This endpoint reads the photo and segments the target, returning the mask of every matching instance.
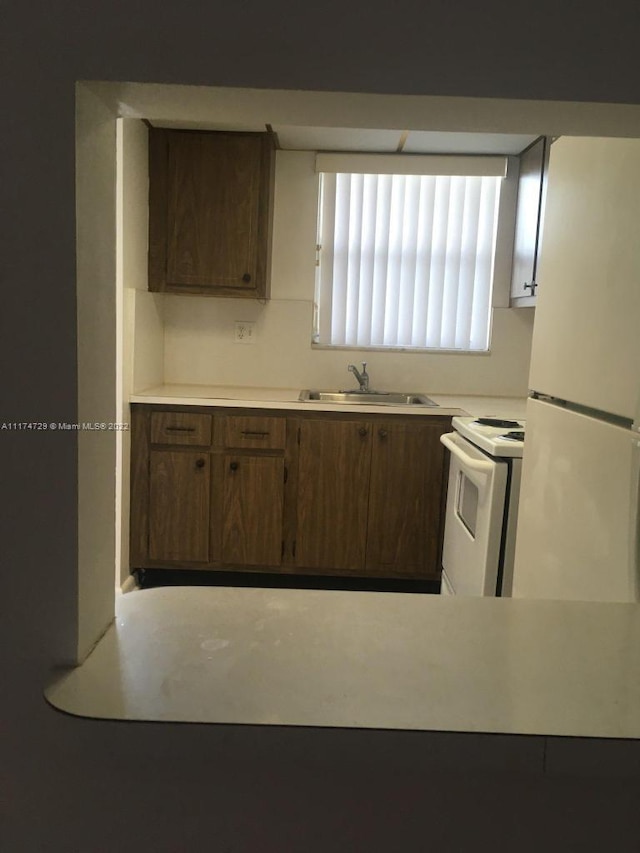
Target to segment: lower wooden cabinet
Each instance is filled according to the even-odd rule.
[[[232,565],[278,567],[282,559],[283,544],[284,458],[269,456],[245,456],[226,454],[224,460],[222,527],[222,562]]]
[[[412,416],[410,423],[394,420],[378,421],[336,422],[321,420],[303,421],[300,428],[299,469],[298,473],[296,565],[301,568],[378,577],[438,577],[440,570],[445,453],[438,437],[450,428],[450,420],[433,416],[419,420]]]
[[[151,450],[149,468],[149,558],[153,560],[206,562],[209,558],[210,481],[210,455],[199,452],[159,451]]]
[[[389,423],[371,425],[372,454],[368,512],[366,566],[367,574],[389,577],[398,576],[425,576],[439,573],[445,454],[439,439],[441,434],[449,429],[449,422],[444,425],[433,417],[433,422]]]
[[[316,569],[354,572],[363,569],[366,555],[371,449],[370,426],[364,422],[305,420],[299,425],[299,449],[297,509],[297,526],[295,556],[296,565],[309,569]]]
[[[446,456],[438,437],[450,429],[450,418],[436,415],[415,416],[347,415],[342,413],[270,412],[199,407],[168,407],[132,404],[130,568],[195,568],[394,578],[439,578],[446,478]]]

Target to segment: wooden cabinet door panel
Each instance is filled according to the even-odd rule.
[[[327,420],[306,420],[301,422],[300,431],[298,482],[296,564],[304,568],[355,572],[363,570],[366,548],[367,516],[371,451],[371,425],[365,422],[334,422]]]
[[[209,558],[210,476],[210,457],[207,453],[160,451],[150,451],[149,501],[149,556],[151,560],[166,561],[207,562]]]
[[[549,139],[542,137],[521,155],[520,163],[512,271],[511,298],[535,297],[537,285],[536,279],[538,259],[540,252],[546,188],[546,173],[548,168],[549,150]]]
[[[418,576],[438,573],[444,451],[438,437],[448,428],[439,424],[397,424],[391,423],[374,425],[373,438],[366,566],[368,573],[387,577],[400,576]]]
[[[284,483],[284,457],[260,457],[227,454],[224,459],[222,558],[224,563],[246,565],[279,566],[281,562],[282,546]]]
[[[236,132],[202,131],[149,128],[149,287],[151,291],[268,299],[270,291],[270,267],[275,167],[275,148],[272,134],[264,132]]]
[[[215,285],[249,289],[255,289],[262,143],[259,135],[218,133],[176,132],[169,137],[168,156],[168,209],[167,282],[172,285],[205,286]]]

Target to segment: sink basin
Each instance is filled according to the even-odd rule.
[[[377,405],[400,406],[414,406],[437,407],[436,403],[424,394],[418,393],[389,392],[375,391],[366,392],[358,391],[323,391],[306,389],[299,394],[299,400],[305,402],[312,402],[316,401],[332,403]]]

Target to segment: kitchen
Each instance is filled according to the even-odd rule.
[[[131,344],[134,379],[127,383],[136,403],[161,402],[179,405],[187,398],[239,397],[243,406],[252,398],[273,408],[274,402],[292,403],[302,388],[350,387],[356,380],[346,372],[348,363],[367,361],[372,389],[423,390],[438,397],[443,415],[458,412],[456,400],[447,405],[444,395],[485,395],[520,399],[503,405],[524,407],[534,308],[510,309],[511,261],[517,180],[512,167],[503,192],[503,215],[498,238],[490,352],[441,351],[357,350],[311,345],[314,299],[318,192],[314,145],[321,141],[334,149],[359,147],[393,152],[402,133],[390,130],[361,130],[283,125],[272,121],[280,146],[276,158],[271,287],[270,300],[198,297],[149,292],[147,280],[147,210],[146,163],[149,129],[139,120],[125,119],[123,130],[124,163],[136,164],[123,191],[135,181],[137,195],[126,195],[125,250],[136,263],[123,276],[135,323],[125,321],[124,328],[134,327],[135,342]],[[535,135],[430,134],[423,132],[409,134],[405,147],[452,147],[475,154],[476,150],[517,151],[535,141]],[[258,132],[276,112],[266,104],[264,95],[258,114],[255,107],[233,126]],[[252,346],[239,345],[234,339],[235,323],[240,320],[255,324]],[[123,546],[123,581],[128,574],[129,555]],[[316,120],[328,122],[332,117],[316,107]],[[223,112],[216,125],[226,128]],[[210,126],[212,121],[199,120],[198,127]],[[172,126],[167,118],[154,124]],[[125,393],[123,407],[133,399]],[[141,553],[133,566],[140,566]],[[500,407],[501,399],[489,405]],[[321,409],[317,403],[306,408]]]
[[[485,366],[491,361],[488,357],[480,357],[476,358],[455,356],[438,356],[438,359],[442,359],[442,364],[438,361],[438,376],[444,374],[445,378],[449,383],[448,386],[439,386],[443,391],[448,390],[452,393],[462,394],[463,393],[470,394],[472,389],[478,393],[478,389],[485,393],[491,393],[496,394],[496,386],[491,384],[491,372],[489,368]],[[497,393],[506,396],[524,395],[526,392],[526,368],[520,371],[519,385],[514,381],[515,377],[507,373],[507,379],[504,386],[500,387]],[[333,360],[330,364],[331,368],[331,374],[327,373],[320,375],[319,371],[314,375],[313,379],[320,385],[330,385],[340,380],[333,379],[338,372],[338,364],[340,371],[344,371],[346,367],[345,361],[338,353],[337,356],[332,356]],[[460,385],[452,387],[454,381],[461,382],[460,378],[461,374],[457,366],[461,360],[470,361],[469,373],[472,369],[478,371],[477,378],[480,381],[473,381],[474,377],[469,378],[467,371],[465,369],[465,376]],[[435,380],[435,373],[432,377],[425,371],[420,371],[419,375],[422,377],[419,383],[418,387],[428,391],[434,391],[439,390],[438,387],[428,383]],[[237,318],[233,312],[227,315],[224,325],[224,328],[228,330],[231,326],[233,320],[240,319],[252,319],[245,316]],[[508,333],[506,337],[508,345],[503,350],[505,361],[509,363],[512,343]],[[300,374],[299,381],[292,383],[304,387],[310,384],[310,377],[308,372],[305,372],[304,378]],[[505,309],[505,317],[522,317],[533,312],[526,311],[522,314],[515,311],[510,312],[509,309]],[[236,346],[230,341],[224,345],[227,347],[227,352],[233,352],[235,359],[235,352],[241,348]],[[381,376],[383,381],[388,376],[390,381],[394,379],[394,375],[391,371],[386,374],[381,370]],[[230,378],[225,376],[226,384],[232,384],[238,381],[238,377],[234,376]],[[524,352],[528,352],[528,342],[525,334],[521,337],[524,341],[523,348]],[[203,377],[208,377],[206,372],[207,368],[205,364],[199,377],[201,382]],[[527,356],[519,361],[521,367],[526,367]],[[146,366],[157,370],[158,364],[157,359],[154,366],[151,362]],[[308,304],[303,308],[307,313],[307,318],[306,323],[308,328]],[[210,357],[218,354],[215,350],[207,354]],[[403,357],[398,354],[394,354],[394,361]],[[523,320],[515,320],[516,324],[525,323],[527,322]],[[414,358],[419,359],[423,357],[416,356],[412,355],[405,358]],[[192,360],[195,365],[199,364],[197,357]],[[305,347],[308,347],[308,334],[305,340]],[[518,334],[512,334],[512,338],[516,339]],[[451,371],[447,377],[447,367]],[[518,360],[514,358],[513,363],[517,364]],[[428,376],[429,382],[425,381],[425,376]],[[301,323],[302,327],[304,329],[305,324]],[[206,360],[202,359],[201,365]],[[193,300],[199,302],[205,300]],[[179,333],[178,331],[175,336],[178,337]],[[442,373],[439,369],[443,367]],[[298,323],[295,328],[299,328]],[[529,339],[530,337],[530,327],[529,329]],[[389,360],[393,357],[389,355]],[[415,385],[415,381],[410,384]],[[516,329],[520,328],[517,324]],[[151,313],[153,317],[153,308]],[[241,384],[247,384],[246,381]],[[423,358],[427,359],[428,355]],[[576,123],[580,124],[580,120]],[[298,375],[294,378],[298,379]],[[615,119],[615,116],[610,117]],[[176,329],[178,325],[176,322]],[[150,382],[151,385],[155,383]],[[193,318],[191,320],[193,324]]]

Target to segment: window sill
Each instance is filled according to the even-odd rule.
[[[409,353],[413,354],[434,355],[486,356],[491,356],[491,349],[483,350],[469,350],[429,348],[392,347],[388,346],[381,347],[365,346],[347,346],[315,343],[312,340],[311,345],[312,350],[337,350],[355,352]]]
[[[607,738],[640,738],[640,643],[631,640],[640,633],[640,610],[634,605],[501,599],[447,598],[428,595],[319,590],[180,587],[166,587],[118,595],[116,620],[82,665],[57,674],[44,694],[53,707],[73,715],[102,719],[575,736]]]

